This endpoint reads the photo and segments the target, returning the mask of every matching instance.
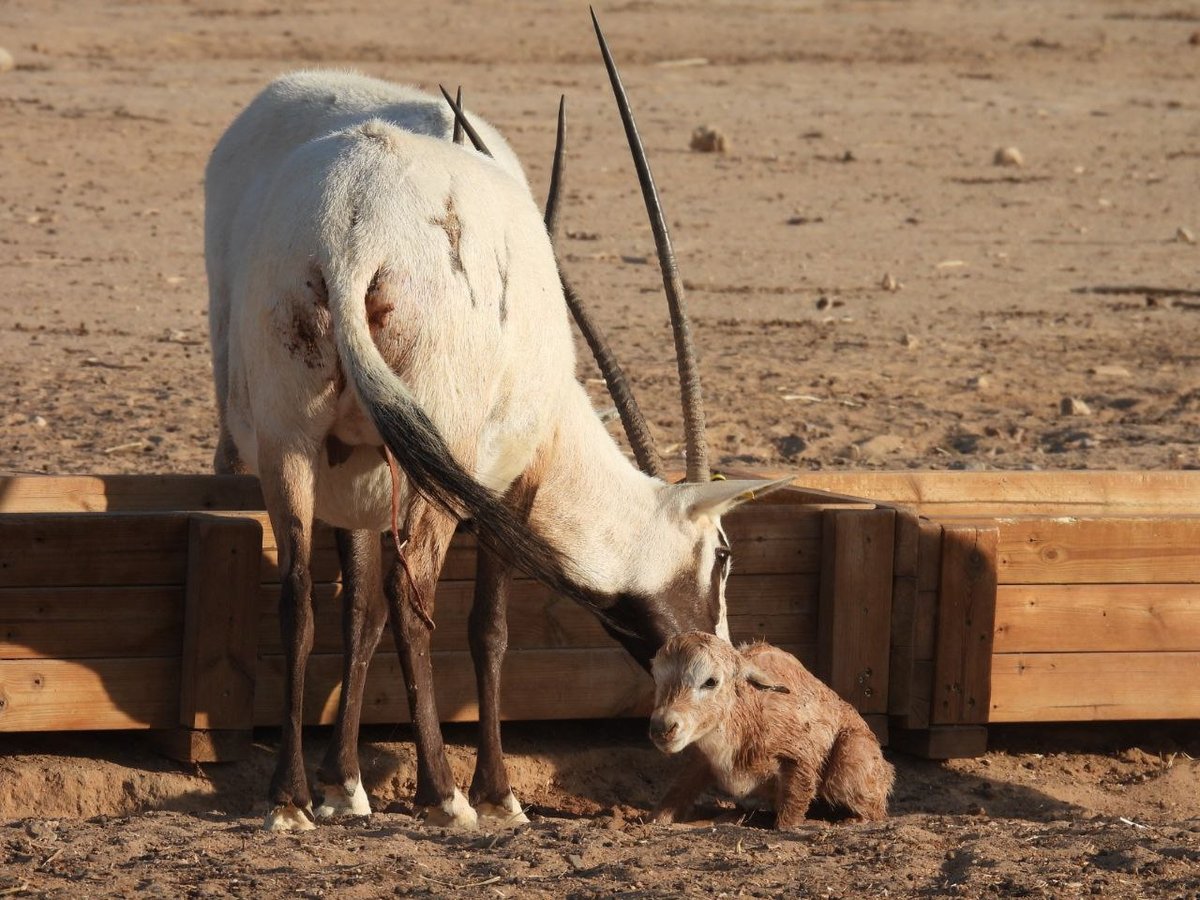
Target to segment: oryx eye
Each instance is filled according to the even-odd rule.
[[[714,677],[710,677],[703,683],[702,688],[708,690],[715,689],[718,685],[718,680]]]
[[[717,561],[723,564],[731,558],[731,549],[720,546],[715,549],[715,557]]]

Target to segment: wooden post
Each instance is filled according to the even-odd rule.
[[[179,728],[160,735],[160,749],[175,758],[199,762],[239,759],[248,754],[253,727],[258,628],[257,604],[263,529],[255,519],[197,514],[189,517],[188,560],[180,679]]]
[[[944,529],[934,672],[934,693],[931,720],[936,725],[985,724],[988,720],[997,581],[998,529],[994,526],[946,525]]]
[[[893,591],[891,615],[891,644],[888,699],[888,714],[906,725],[914,700],[914,634],[918,584],[920,521],[915,511],[909,508],[899,508],[896,512]]]
[[[885,716],[888,710],[888,686],[896,512],[891,509],[828,510],[823,513],[822,559],[818,627],[818,676],[866,716]]]

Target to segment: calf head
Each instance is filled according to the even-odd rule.
[[[739,694],[747,689],[788,692],[788,688],[752,664],[732,645],[712,634],[689,632],[674,637],[663,646],[653,660],[652,669],[656,687],[655,707],[651,716],[649,731],[651,739],[659,749],[668,754],[677,753],[716,729],[730,714],[739,700]]]

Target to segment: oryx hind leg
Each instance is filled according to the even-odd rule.
[[[314,461],[307,453],[291,448],[285,448],[275,453],[260,453],[260,481],[278,548],[281,589],[279,612],[282,642],[286,661],[282,739],[269,794],[271,806],[264,823],[265,829],[277,831],[309,830],[315,827],[310,794],[302,756],[302,725],[305,670],[313,641],[314,628],[312,608],[310,567],[313,517]]]
[[[387,619],[387,606],[382,592],[380,538],[376,531],[338,529],[335,533],[343,579],[343,685],[333,737],[317,773],[318,788],[324,796],[315,813],[319,819],[345,815],[366,816],[372,812],[362,783],[357,747],[365,683],[370,661],[377,647]]]
[[[512,791],[504,762],[500,729],[500,697],[501,671],[508,640],[506,609],[512,578],[512,567],[481,546],[478,551],[475,594],[469,620],[469,642],[476,675],[479,710],[479,741],[476,767],[468,796],[479,817],[482,826],[512,826],[528,823],[528,819]]]
[[[391,567],[386,583],[391,623],[405,680],[417,758],[416,814],[429,824],[472,829],[478,824],[476,814],[456,784],[445,751],[434,693],[430,651],[431,631],[419,609],[432,614],[435,588],[457,522],[445,512],[418,498],[410,509],[403,555]]]

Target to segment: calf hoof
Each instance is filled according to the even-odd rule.
[[[354,780],[342,785],[334,784],[322,785],[324,794],[322,801],[315,811],[316,818],[325,819],[344,816],[370,816],[372,811],[369,800],[360,780]]]
[[[480,826],[486,828],[496,828],[511,827],[528,824],[529,820],[515,797],[511,792],[499,803],[493,803],[485,801],[478,803],[475,808],[478,816]]]
[[[310,804],[302,808],[291,804],[284,804],[275,807],[269,811],[265,818],[263,826],[265,830],[275,832],[298,832],[314,830],[316,826]]]
[[[436,806],[417,807],[417,816],[429,825],[470,831],[478,828],[478,816],[461,791],[456,788],[453,797]]]

